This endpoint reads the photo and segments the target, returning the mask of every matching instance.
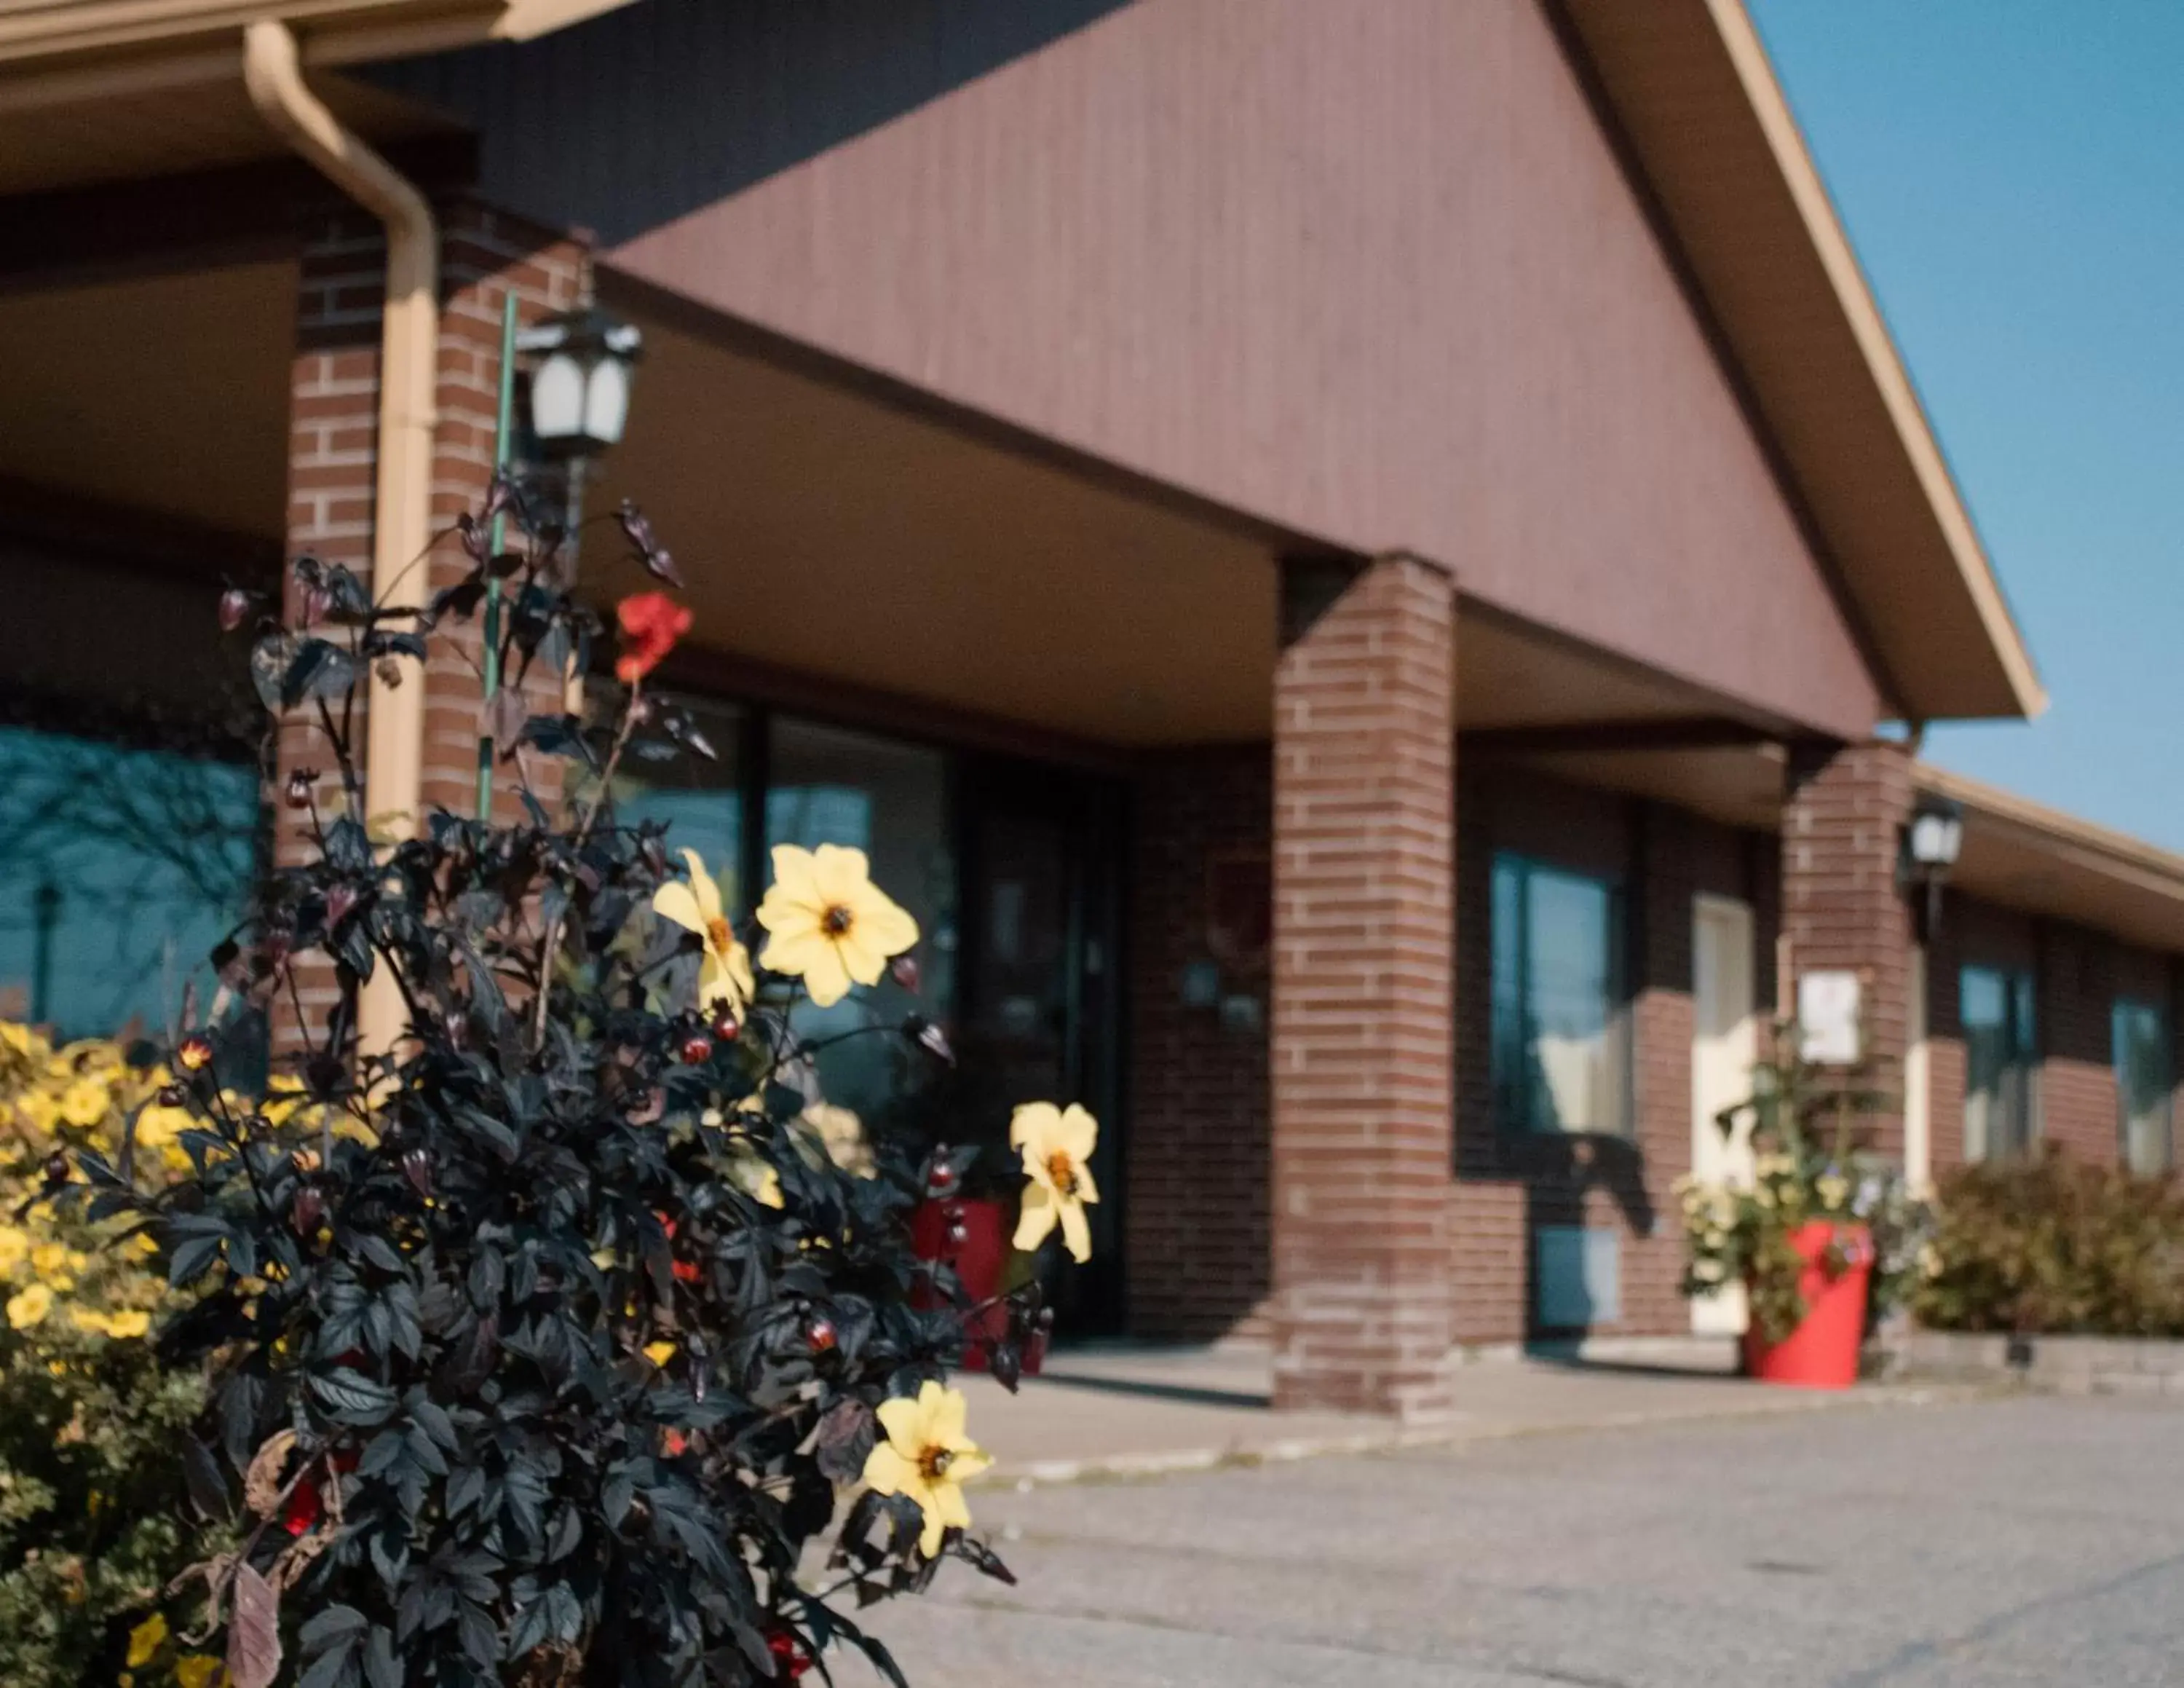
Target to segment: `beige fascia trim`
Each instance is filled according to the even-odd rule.
[[[2022,713],[2029,718],[2044,712],[2048,700],[2031,656],[1868,282],[1842,227],[1743,0],[1705,0],[1708,9],[1819,258],[1822,262],[1868,368]]]
[[[1969,819],[1999,826],[2062,859],[2184,903],[2184,856],[1974,779],[1923,763],[1914,765],[1914,778],[1917,789],[1959,803]]]
[[[301,58],[309,64],[342,64],[443,49],[491,39],[528,40],[631,3],[631,0],[0,0],[0,65],[14,61],[91,64],[115,54],[146,54],[225,38],[256,20],[280,21],[298,32]]]
[[[383,222],[387,232],[386,294],[382,318],[372,585],[376,603],[421,602],[428,585],[425,560],[432,542],[431,502],[438,342],[438,229],[431,207],[421,193],[338,121],[303,81],[297,38],[285,23],[261,19],[243,31],[244,78],[254,104],[295,151]],[[406,657],[392,671],[375,663],[369,694],[365,808],[376,835],[399,838],[415,836],[421,814],[426,679],[422,665]],[[392,1049],[401,1035],[404,1008],[387,969],[376,969],[359,1009],[359,1053],[367,1059]]]

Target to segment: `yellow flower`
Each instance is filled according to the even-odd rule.
[[[224,1668],[220,1659],[209,1655],[192,1654],[177,1660],[174,1667],[174,1675],[180,1688],[214,1688],[214,1683],[222,1677]]]
[[[181,1132],[192,1127],[194,1119],[186,1109],[154,1104],[142,1110],[138,1115],[136,1126],[136,1141],[142,1148],[161,1151],[176,1140]]]
[[[15,1111],[34,1132],[42,1137],[50,1137],[60,1120],[60,1104],[49,1092],[41,1089],[26,1091],[15,1098]]]
[[[16,1330],[28,1329],[42,1322],[51,1311],[53,1300],[53,1291],[45,1283],[35,1283],[20,1292],[8,1301],[5,1311],[10,1326]]]
[[[867,858],[861,850],[822,844],[814,852],[793,845],[777,845],[772,852],[775,877],[756,914],[771,939],[760,958],[760,965],[786,975],[801,977],[816,1005],[827,1007],[845,996],[852,982],[869,986],[879,981],[889,958],[915,946],[920,935],[914,919],[870,882]]]
[[[112,1335],[107,1316],[93,1309],[75,1308],[70,1311],[70,1320],[78,1329],[101,1335]]]
[[[736,939],[724,910],[718,886],[695,850],[685,849],[682,852],[689,874],[689,882],[671,881],[659,887],[651,905],[659,916],[699,936],[704,942],[698,987],[699,1003],[708,1012],[722,1009],[740,1014],[753,996],[754,981],[749,955],[744,945]]]
[[[125,1310],[109,1315],[106,1322],[106,1334],[115,1339],[126,1340],[142,1339],[148,1333],[151,1322],[149,1313],[141,1310]]]
[[[31,1246],[28,1235],[18,1227],[0,1225],[0,1277],[11,1273],[21,1266],[28,1257]]]
[[[132,1668],[141,1667],[149,1663],[156,1655],[168,1637],[169,1629],[164,1616],[155,1612],[130,1632],[126,1663]]]
[[[0,1044],[28,1059],[37,1060],[44,1059],[51,1053],[45,1039],[28,1026],[15,1022],[0,1021]]]
[[[70,1084],[59,1104],[61,1115],[70,1124],[82,1129],[94,1126],[105,1117],[110,1104],[110,1093],[107,1086],[96,1078],[86,1076]]]
[[[1081,1264],[1090,1257],[1090,1236],[1084,1205],[1100,1199],[1089,1164],[1097,1137],[1096,1121],[1082,1107],[1072,1104],[1065,1112],[1047,1102],[1019,1105],[1013,1112],[1010,1133],[1011,1144],[1020,1150],[1027,1178],[1014,1244],[1019,1251],[1036,1249],[1059,1221],[1068,1252]]]
[[[32,1267],[41,1279],[50,1282],[62,1274],[69,1261],[70,1251],[59,1243],[47,1242],[34,1247],[30,1256]]]
[[[967,1528],[971,1521],[961,1484],[990,1467],[991,1460],[964,1435],[967,1405],[961,1393],[928,1379],[915,1400],[899,1397],[883,1402],[877,1411],[887,1438],[872,1450],[863,1471],[864,1482],[880,1495],[908,1496],[924,1514],[919,1550],[928,1558],[938,1556],[947,1528]]]
[[[858,1115],[850,1109],[821,1101],[810,1104],[801,1115],[801,1121],[835,1167],[860,1177],[871,1178],[877,1173],[872,1151]]]
[[[53,1311],[53,1290],[42,1284],[31,1284],[31,1288],[8,1298],[7,1307],[7,1321],[17,1330],[24,1330],[44,1321],[44,1316]]]
[[[660,1340],[647,1344],[643,1351],[655,1367],[664,1368],[673,1357],[677,1351],[676,1344],[671,1341]]]

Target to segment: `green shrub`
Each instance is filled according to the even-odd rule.
[[[1943,1181],[1939,1227],[1914,1309],[1923,1323],[1942,1330],[2184,1337],[2184,1191],[2173,1178],[2148,1179],[2069,1159],[2051,1148],[2036,1158],[2006,1165],[1963,1168]]]

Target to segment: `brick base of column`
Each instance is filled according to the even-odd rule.
[[[1285,579],[1284,646],[1276,673],[1272,1061],[1275,1402],[1280,1407],[1430,1416],[1447,1409],[1452,1305],[1448,1219],[1453,1160],[1454,594],[1447,575],[1425,562],[1399,556],[1356,571],[1297,564]]]
[[[1908,995],[1914,933],[1912,913],[1897,883],[1902,836],[1913,803],[1912,752],[1901,742],[1872,741],[1860,744],[1794,747],[1788,769],[1782,831],[1782,920],[1790,956],[1791,1002],[1799,978],[1820,970],[1847,971],[1858,975],[1864,1071],[1874,1086],[1898,1099],[1870,1119],[1876,1149],[1900,1157],[1903,1145],[1901,1091],[1910,1020]]]

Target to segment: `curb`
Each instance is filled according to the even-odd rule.
[[[1390,1427],[1345,1434],[1275,1439],[1256,1446],[1211,1446],[1064,1459],[1004,1462],[974,1480],[973,1488],[1029,1490],[1093,1482],[1149,1481],[1173,1476],[1328,1457],[1358,1456],[1446,1446],[1704,1423],[1744,1421],[1853,1408],[1927,1407],[2023,1395],[2024,1389],[2014,1383],[1982,1381],[1921,1383],[1870,1383],[1847,1391],[1776,1391],[1748,1405],[1727,1405],[1679,1411],[1643,1410],[1547,1424],[1484,1422],[1459,1416],[1424,1424]]]

